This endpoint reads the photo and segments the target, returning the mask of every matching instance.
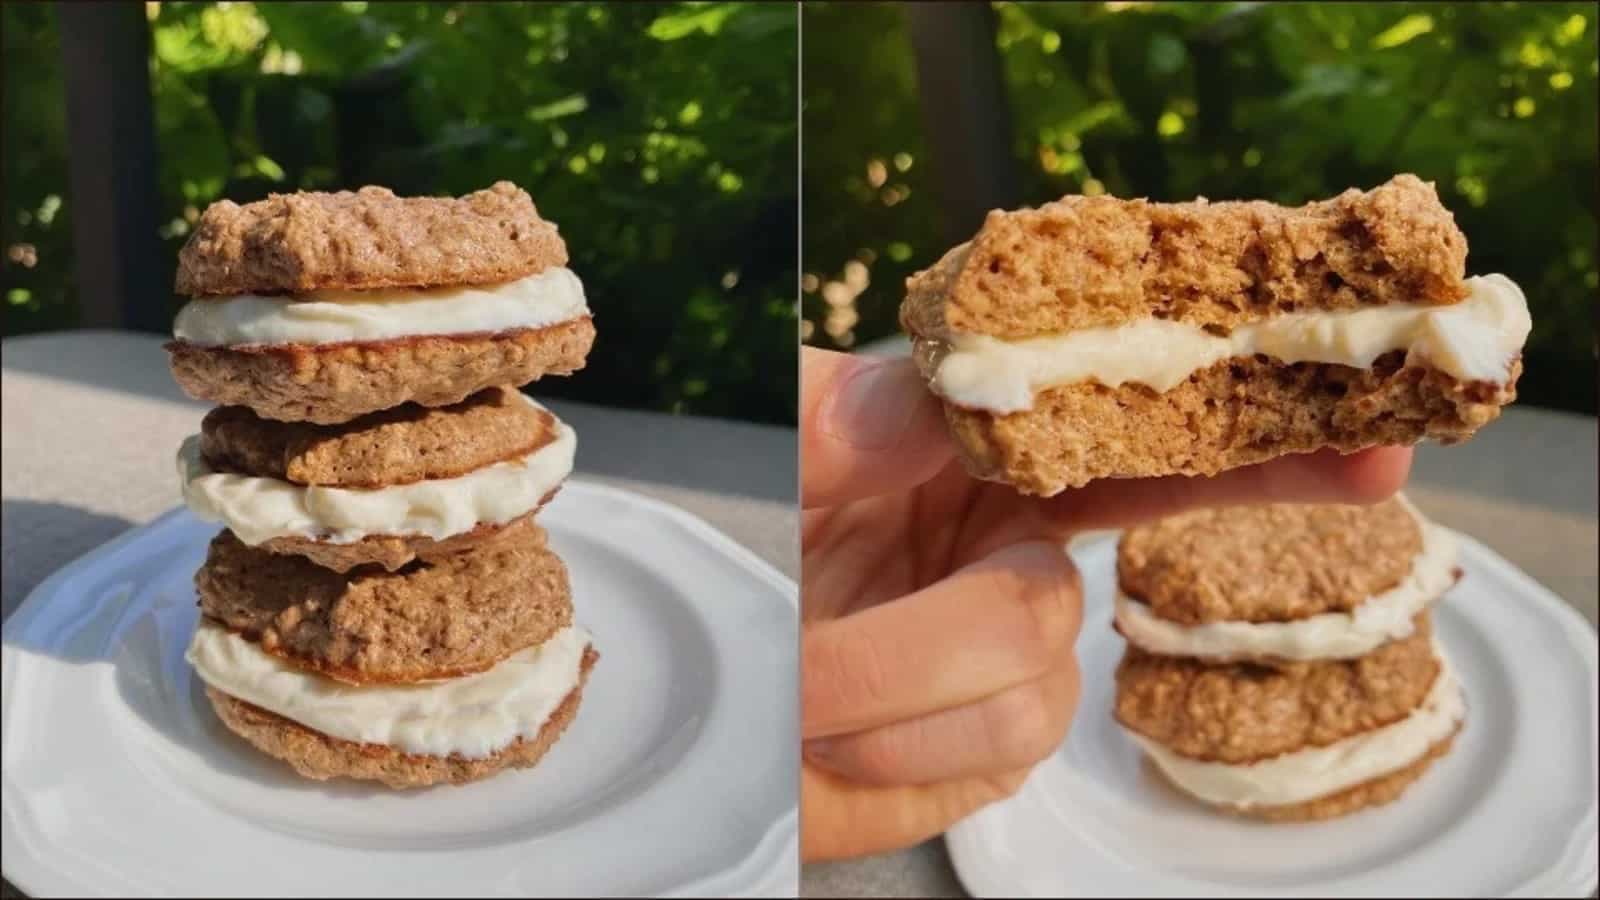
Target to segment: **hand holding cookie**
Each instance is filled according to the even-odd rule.
[[[840,858],[902,847],[932,837],[969,813],[1016,791],[1034,765],[1053,751],[1067,731],[1080,692],[1074,647],[1081,618],[1081,581],[1062,545],[1073,532],[1138,523],[1191,508],[1277,501],[1374,502],[1398,490],[1409,468],[1410,450],[1386,448],[1348,456],[1331,453],[1291,456],[1209,478],[1174,477],[1096,481],[1046,500],[1023,498],[1008,486],[973,480],[960,466],[940,408],[909,361],[876,360],[805,349],[802,359],[803,634],[802,638],[803,854],[808,859]]]

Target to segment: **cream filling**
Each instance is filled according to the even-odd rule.
[[[1423,536],[1423,546],[1406,577],[1392,589],[1367,599],[1351,612],[1327,613],[1287,622],[1252,623],[1224,621],[1191,626],[1162,619],[1145,604],[1118,592],[1115,601],[1115,621],[1124,638],[1143,649],[1158,655],[1215,659],[1272,658],[1291,660],[1349,659],[1361,656],[1388,642],[1411,635],[1415,617],[1454,583],[1457,547],[1453,533],[1424,519],[1413,509]]]
[[[361,291],[322,291],[287,298],[250,295],[192,300],[179,311],[172,330],[177,339],[204,346],[237,345],[324,344],[392,339],[416,336],[479,333],[546,327],[589,315],[581,281],[567,268],[557,267],[511,282],[495,285],[421,289],[385,289]]]
[[[1464,695],[1447,659],[1435,643],[1435,651],[1440,663],[1439,673],[1422,703],[1407,717],[1389,725],[1321,747],[1292,752],[1255,763],[1240,765],[1199,761],[1183,757],[1141,735],[1129,732],[1162,771],[1180,788],[1206,802],[1244,808],[1295,804],[1323,797],[1404,768],[1422,758],[1432,746],[1452,734],[1466,714]]]
[[[557,437],[553,441],[516,460],[493,464],[454,478],[429,480],[368,490],[294,484],[285,480],[215,471],[203,460],[198,434],[186,439],[178,452],[177,467],[187,508],[203,519],[222,522],[244,543],[254,546],[272,538],[293,536],[346,545],[372,535],[424,536],[438,540],[469,531],[481,523],[504,524],[536,508],[545,495],[559,486],[572,470],[576,444],[575,431],[557,419]]]
[[[202,680],[213,688],[332,737],[355,742],[385,745],[407,753],[480,759],[500,751],[518,739],[533,739],[580,680],[583,654],[590,643],[589,633],[575,626],[561,630],[543,644],[516,653],[484,672],[459,678],[404,685],[350,685],[298,669],[261,649],[258,645],[209,620],[201,620],[185,657]]]
[[[1000,413],[1028,410],[1038,390],[1089,380],[1112,388],[1134,382],[1167,392],[1198,371],[1228,359],[1262,354],[1284,363],[1323,363],[1365,368],[1387,352],[1406,350],[1408,362],[1422,362],[1461,380],[1503,383],[1532,326],[1525,297],[1516,284],[1501,274],[1466,279],[1470,296],[1455,305],[1390,305],[1352,310],[1287,313],[1235,327],[1229,335],[1218,335],[1192,324],[1156,319],[1012,341],[981,335],[953,336],[933,374],[932,389],[957,405]]]

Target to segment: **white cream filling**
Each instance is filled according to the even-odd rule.
[[[352,543],[370,535],[426,536],[438,540],[469,531],[481,523],[504,524],[536,508],[545,495],[560,485],[573,468],[577,436],[570,427],[556,419],[556,439],[518,459],[487,466],[455,478],[429,480],[374,489],[358,489],[300,485],[279,479],[221,472],[211,469],[200,452],[200,436],[194,435],[183,442],[176,461],[187,508],[203,519],[223,522],[242,542],[253,546],[275,537],[295,536],[339,544]]]
[[[1287,313],[1236,327],[1227,335],[1215,335],[1196,325],[1156,319],[1012,341],[981,335],[955,335],[931,378],[934,391],[960,406],[1006,414],[1029,409],[1038,390],[1090,380],[1112,388],[1135,382],[1159,391],[1169,390],[1200,370],[1228,359],[1262,354],[1285,363],[1323,363],[1365,368],[1386,353],[1406,349],[1409,361],[1418,360],[1461,380],[1503,383],[1530,330],[1531,321],[1523,292],[1506,276],[1495,274],[1466,279],[1470,296],[1455,305],[1390,305],[1352,310]]]
[[[350,685],[299,669],[263,651],[258,645],[209,620],[201,620],[185,657],[205,683],[220,691],[337,739],[390,746],[406,753],[479,759],[492,755],[520,738],[533,739],[564,699],[580,682],[583,653],[590,644],[590,634],[575,626],[561,630],[543,644],[512,655],[485,672],[459,678],[406,685]]]
[[[1431,747],[1451,734],[1466,714],[1464,695],[1447,659],[1435,643],[1435,653],[1440,663],[1439,673],[1422,703],[1407,717],[1389,725],[1321,747],[1292,752],[1244,766],[1188,759],[1138,734],[1129,732],[1164,773],[1183,790],[1209,803],[1246,808],[1294,804],[1320,798],[1401,769],[1421,758]]]
[[[321,291],[289,298],[248,295],[190,300],[179,312],[172,331],[177,339],[204,346],[237,345],[320,344],[382,340],[416,336],[478,333],[546,327],[589,315],[581,281],[567,268],[557,267],[511,282],[495,285],[421,289],[385,289],[361,291]]]
[[[1454,583],[1457,547],[1453,533],[1428,521],[1412,508],[1423,537],[1423,546],[1406,577],[1392,589],[1367,599],[1351,612],[1326,613],[1288,622],[1253,623],[1228,621],[1191,625],[1161,619],[1145,604],[1118,592],[1115,601],[1115,619],[1120,632],[1130,642],[1156,655],[1217,659],[1269,657],[1290,660],[1346,659],[1359,657],[1390,641],[1411,635],[1414,617],[1447,590]]]

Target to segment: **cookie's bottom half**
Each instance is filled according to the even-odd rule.
[[[462,784],[487,778],[509,768],[527,768],[536,765],[561,736],[577,713],[588,676],[599,655],[592,647],[584,651],[578,684],[560,703],[533,739],[520,739],[486,758],[470,759],[456,755],[444,756],[409,754],[386,745],[358,743],[331,737],[209,687],[206,695],[224,724],[259,750],[290,764],[300,776],[316,780],[343,778],[376,781],[395,789],[424,787],[443,783]]]

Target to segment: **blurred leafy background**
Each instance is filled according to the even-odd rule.
[[[386,185],[401,194],[461,194],[505,178],[526,187],[544,215],[559,224],[596,316],[600,337],[582,376],[541,383],[541,393],[601,403],[774,422],[794,422],[797,178],[796,9],[786,4],[201,3],[147,3],[162,210],[160,228],[169,276],[192,222],[209,202],[224,197],[242,202],[284,191]],[[53,4],[5,3],[4,24],[4,334],[10,335],[77,325],[61,55]],[[177,309],[178,297],[150,298]]]
[[[1078,192],[1160,200],[1262,198],[1293,204],[1379,183],[1404,170],[1434,182],[1470,243],[1469,274],[1504,271],[1525,288],[1535,319],[1519,390],[1522,402],[1593,413],[1596,407],[1597,189],[1597,23],[1593,3],[995,3],[996,39],[1013,126],[1012,149],[1027,205]],[[900,6],[806,3],[804,13],[802,336],[812,345],[844,349],[896,333],[895,314],[906,276],[936,260],[947,246],[919,103],[912,47]]]

